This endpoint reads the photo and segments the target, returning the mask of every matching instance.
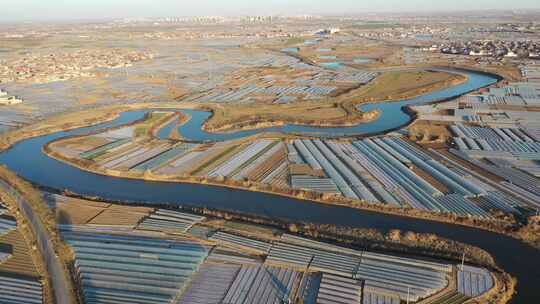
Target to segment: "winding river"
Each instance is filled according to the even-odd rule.
[[[21,141],[0,154],[0,161],[22,177],[36,184],[60,190],[66,189],[77,194],[102,197],[110,200],[137,203],[201,206],[218,209],[235,211],[290,220],[378,229],[384,232],[393,229],[409,230],[421,233],[434,233],[444,237],[483,248],[492,254],[500,266],[512,275],[518,278],[518,292],[512,303],[540,303],[540,251],[512,238],[490,232],[467,227],[390,215],[386,215],[343,207],[322,205],[314,202],[288,198],[277,195],[206,185],[143,181],[104,176],[84,171],[49,157],[42,152],[42,147],[50,141],[68,136],[126,124],[143,117],[147,111],[123,112],[116,120],[89,127],[63,132],[54,133]],[[360,134],[379,133],[397,128],[409,122],[411,118],[401,110],[403,106],[439,100],[462,94],[494,82],[497,80],[484,74],[468,73],[469,81],[461,85],[406,101],[362,106],[362,110],[381,109],[383,114],[378,121],[350,128],[316,128],[297,126],[285,126],[278,129],[287,132],[317,132],[323,136],[339,134]],[[200,130],[204,117],[201,113],[200,120],[192,118],[188,127],[184,126],[180,131],[183,136],[196,140],[223,140],[237,138],[265,130],[244,131],[224,134],[210,134]]]
[[[384,133],[393,130],[397,129],[411,122],[412,117],[404,111],[404,107],[414,105],[438,101],[448,99],[489,85],[494,83],[498,80],[488,74],[469,72],[471,71],[451,71],[454,73],[458,73],[468,77],[467,81],[461,84],[437,91],[419,96],[415,98],[391,102],[362,104],[358,107],[360,111],[367,112],[375,110],[379,111],[380,115],[378,119],[368,122],[349,127],[325,127],[323,128],[300,125],[288,124],[283,126],[231,132],[221,133],[206,132],[201,127],[211,115],[210,112],[198,110],[179,110],[192,118],[189,121],[178,127],[178,131],[185,139],[195,141],[220,141],[231,140],[253,135],[263,132],[278,132],[292,134],[308,134],[314,136],[328,138],[333,138],[347,136],[361,136]],[[158,137],[163,138],[167,138],[171,132],[172,128],[176,127],[176,122],[172,122],[161,129],[158,133]]]

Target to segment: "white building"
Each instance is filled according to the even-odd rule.
[[[492,54],[488,51],[484,50],[474,51],[474,50],[470,52],[469,55],[474,56],[488,56]]]
[[[10,105],[19,104],[23,102],[23,100],[22,99],[15,96],[8,96],[10,97],[1,96],[0,99],[0,105]]]

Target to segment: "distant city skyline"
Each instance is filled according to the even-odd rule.
[[[169,0],[43,0],[0,0],[2,11],[1,21],[64,20],[151,17],[215,15],[224,16],[257,15],[295,15],[302,14],[325,15],[348,14],[360,14],[364,12],[418,12],[439,11],[492,10],[540,9],[540,0],[520,0],[508,1],[478,0],[474,1],[462,0],[447,1],[443,2],[430,0],[389,0],[385,1],[339,0],[330,1],[314,0],[268,0],[264,1],[244,0],[203,0],[191,1]]]

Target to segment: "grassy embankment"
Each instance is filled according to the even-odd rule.
[[[147,115],[143,120],[135,124],[134,135],[136,137],[140,137],[151,138],[155,137],[158,131],[163,127],[178,117],[178,114],[171,112],[152,112]]]
[[[292,37],[288,39],[285,44],[287,46],[295,45],[304,43],[306,40],[305,38],[301,37]]]
[[[250,129],[282,125],[287,123],[323,126],[349,126],[376,119],[378,112],[362,113],[355,108],[358,104],[367,102],[393,100],[413,97],[461,83],[467,79],[463,76],[449,73],[426,71],[401,71],[399,72],[389,72],[385,73],[367,85],[344,93],[338,96],[315,102],[302,102],[282,105],[268,104],[236,105],[207,105],[207,109],[213,112],[212,116],[204,125],[205,130],[212,131],[229,131],[235,129]]]
[[[111,106],[101,108],[76,112],[64,113],[48,118],[44,120],[0,135],[0,151],[8,148],[15,143],[22,140],[55,132],[69,130],[91,125],[102,122],[111,120],[117,117],[118,113],[129,110],[129,107],[125,106]]]
[[[69,247],[61,240],[56,227],[55,215],[44,200],[41,193],[37,190],[28,182],[19,177],[4,166],[0,166],[0,178],[10,184],[28,203],[37,217],[37,220],[41,222],[47,231],[47,233],[54,246],[56,253],[64,264],[64,269],[66,272],[66,277],[71,278],[74,274],[72,266],[73,258],[73,253]],[[37,265],[40,273],[44,275],[46,281],[44,285],[45,289],[44,298],[47,303],[53,303],[51,284],[46,268],[41,256],[39,256],[34,259],[40,262]],[[23,236],[31,242],[33,248],[37,248],[37,241],[25,217],[24,219],[19,211],[17,213],[18,220],[23,222],[22,228]],[[2,193],[2,198],[8,198],[5,200],[13,209],[18,209],[18,206],[11,194]],[[74,289],[72,294],[77,294]]]
[[[95,108],[87,110],[72,112],[61,113],[56,115],[12,131],[4,133],[0,135],[0,151],[8,148],[12,145],[20,141],[30,138],[44,135],[60,131],[65,131],[93,125],[113,120],[121,113],[127,111],[150,109],[191,109],[198,108],[199,104],[171,102],[169,103],[141,103],[126,105],[114,105]]]
[[[23,276],[29,276],[33,277],[38,275],[43,285],[43,296],[44,304],[50,304],[54,303],[48,272],[42,257],[38,251],[36,238],[31,228],[28,224],[26,219],[19,210],[18,205],[12,195],[3,191],[0,191],[0,199],[7,207],[11,214],[15,216],[17,223],[17,227],[16,231],[20,232],[17,235],[22,238],[27,250],[24,255],[29,256],[35,266],[35,270],[31,270],[27,268],[20,270],[24,273],[19,273]],[[23,261],[25,257],[18,256],[21,252],[17,253],[16,249],[11,253],[15,255],[9,259],[13,264],[17,264]],[[5,245],[7,234],[0,237],[0,245]],[[0,175],[4,168],[0,167]],[[0,268],[5,267],[5,264],[3,264]],[[34,274],[30,275],[31,272],[35,272]],[[15,245],[8,242],[9,245]]]

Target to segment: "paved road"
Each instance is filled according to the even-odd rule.
[[[54,296],[54,303],[59,304],[71,304],[76,303],[74,295],[72,293],[72,285],[71,280],[65,273],[61,262],[59,258],[55,253],[53,244],[49,238],[45,227],[41,221],[40,221],[28,202],[25,198],[23,198],[17,190],[3,180],[0,179],[0,188],[11,195],[15,199],[22,214],[22,215],[26,217],[36,237],[39,250],[42,256],[51,280],[53,294]]]

